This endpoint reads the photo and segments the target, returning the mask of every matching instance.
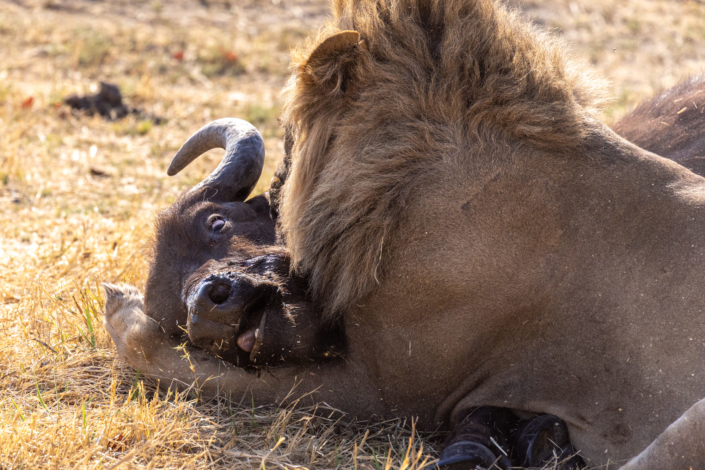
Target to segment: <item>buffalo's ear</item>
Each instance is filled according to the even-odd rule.
[[[367,49],[365,42],[360,40],[360,34],[356,31],[341,31],[323,40],[310,54],[305,64],[304,69],[309,78],[315,86],[321,87],[327,93],[345,93],[353,76],[353,70],[359,58],[361,51]]]

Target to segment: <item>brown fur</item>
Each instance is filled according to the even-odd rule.
[[[644,102],[612,127],[615,131],[628,140],[644,149],[674,160],[698,174],[705,175],[705,74],[687,80],[672,88],[667,90]]]
[[[703,399],[705,275],[705,180],[680,165],[636,147],[593,118],[590,87],[560,57],[560,48],[486,0],[400,0],[392,4],[381,0],[376,3],[337,4],[335,20],[308,48],[300,51],[287,93],[284,123],[292,132],[291,172],[283,187],[281,220],[301,273],[310,273],[313,292],[331,315],[344,309],[345,360],[310,367],[286,363],[259,378],[228,367],[223,371],[199,350],[196,371],[187,366],[146,320],[139,305],[110,322],[119,352],[148,375],[220,377],[209,389],[253,393],[258,403],[278,403],[296,383],[303,394],[315,389],[314,399],[362,418],[376,415],[418,417],[418,427],[431,430],[444,423],[452,427],[475,406],[492,406],[532,413],[550,413],[566,421],[571,441],[592,466],[608,466],[645,452],[625,469],[703,468],[705,406],[692,405]],[[246,319],[248,303],[241,293],[255,292],[259,280],[246,277],[247,261],[226,249],[235,232],[216,230],[194,214],[193,228],[207,231],[192,275],[211,273],[234,280],[226,298],[208,275],[187,291],[189,320],[218,320],[229,310]],[[234,227],[251,219],[250,201],[213,207]],[[317,44],[342,29],[359,31],[361,41],[333,39],[308,61]],[[119,345],[146,344],[151,360]],[[269,263],[278,274],[285,265],[282,252]],[[217,337],[229,324],[222,322],[208,331]],[[257,214],[273,227],[263,204]]]
[[[246,203],[232,205],[227,208],[221,208],[219,202],[208,200],[204,191],[194,192],[188,191],[158,216],[155,227],[156,233],[152,249],[152,258],[146,286],[146,308],[147,314],[162,322],[162,326],[171,334],[180,334],[187,321],[187,310],[182,292],[190,276],[208,260],[214,258],[232,258],[247,259],[263,254],[275,241],[274,225],[268,219],[269,205],[264,195],[251,199]],[[213,244],[206,238],[201,227],[204,222],[194,215],[208,209],[215,213],[226,213],[237,223],[232,225],[232,244]]]
[[[284,93],[283,123],[295,134],[290,181],[284,191],[282,226],[297,269],[311,276],[314,298],[323,304],[328,315],[335,314],[370,292],[383,274],[385,245],[403,212],[407,195],[416,189],[417,175],[429,174],[441,160],[502,145],[523,145],[555,149],[574,147],[586,133],[586,124],[604,98],[598,81],[566,60],[561,44],[518,19],[517,14],[486,0],[457,0],[335,1],[333,21],[312,41],[294,52],[294,72]],[[365,44],[345,46],[327,61],[309,59],[319,45],[344,28],[358,31]]]
[[[265,194],[242,202],[223,201],[206,188],[186,192],[157,218],[152,260],[146,288],[144,314],[158,322],[166,335],[181,336],[185,330],[192,344],[242,367],[256,368],[275,365],[284,362],[311,361],[339,356],[345,346],[338,325],[322,324],[321,316],[305,298],[307,284],[305,279],[289,276],[289,254],[275,239],[274,222],[270,216],[270,207]],[[219,305],[204,305],[198,297],[203,286],[210,282],[221,287],[228,285],[228,300],[222,299]],[[236,345],[237,337],[252,329],[258,329],[258,341],[252,351],[244,351]],[[207,221],[215,215],[227,222],[217,234],[209,231]],[[106,294],[113,297],[114,292],[106,288]]]
[[[556,306],[557,316],[545,310],[539,322],[545,330],[538,330],[540,347],[532,352],[528,349],[536,335],[535,330],[520,338],[519,333],[532,327],[529,319],[522,322],[520,330],[514,329],[515,317],[501,324],[499,329],[486,342],[487,330],[478,332],[494,316],[481,307],[478,316],[466,310],[460,323],[441,309],[433,317],[423,314],[420,322],[407,325],[413,318],[414,305],[405,304],[404,297],[413,296],[418,300],[417,291],[428,291],[423,279],[403,283],[401,291],[391,285],[377,293],[381,296],[401,294],[401,300],[392,298],[383,309],[368,305],[369,318],[359,318],[363,310],[350,315],[351,354],[345,362],[316,365],[314,374],[310,374],[300,365],[273,369],[259,378],[223,363],[198,349],[189,351],[194,362],[185,361],[174,347],[181,344],[168,336],[169,323],[162,320],[165,314],[172,322],[178,313],[158,300],[181,299],[181,292],[164,293],[161,297],[156,291],[147,292],[155,308],[144,315],[141,299],[134,288],[106,286],[106,325],[117,346],[121,357],[150,377],[162,379],[162,384],[176,383],[188,388],[195,379],[206,394],[212,395],[224,390],[235,393],[253,393],[258,403],[278,403],[291,394],[291,386],[296,382],[301,392],[317,389],[316,398],[360,417],[390,411],[390,398],[394,415],[432,414],[439,403],[435,391],[444,384],[434,376],[448,370],[455,378],[468,366],[483,378],[472,392],[474,405],[493,402],[519,409],[556,413],[568,422],[572,440],[585,446],[582,455],[614,460],[615,451],[623,457],[633,455],[658,433],[659,427],[687,408],[687,402],[702,397],[702,387],[696,383],[693,392],[690,371],[702,364],[697,351],[703,335],[698,331],[702,323],[673,310],[683,292],[698,305],[698,289],[684,287],[682,273],[659,294],[653,289],[688,264],[673,259],[679,252],[658,253],[661,249],[672,250],[679,241],[676,235],[693,229],[689,226],[694,214],[690,212],[677,224],[678,230],[669,229],[661,237],[668,242],[651,244],[644,259],[651,263],[654,259],[661,280],[649,285],[650,274],[622,254],[616,257],[616,272],[607,273],[609,253],[623,243],[619,240],[626,234],[632,257],[636,254],[634,243],[652,239],[666,219],[684,209],[675,204],[650,219],[649,230],[643,230],[641,225],[629,236],[629,221],[655,209],[652,197],[655,190],[658,200],[667,195],[662,189],[672,187],[674,171],[681,183],[703,181],[636,148],[624,147],[616,136],[604,133],[593,148],[584,148],[584,154],[571,161],[560,155],[552,163],[564,168],[554,175],[561,179],[568,174],[569,190],[560,194],[571,216],[578,211],[572,223],[583,224],[593,211],[585,208],[592,206],[600,224],[587,222],[588,230],[578,235],[577,240],[587,240],[582,248],[565,239],[571,256],[582,253],[602,255],[597,277],[590,277],[590,265],[572,271],[581,278],[569,293],[567,304]],[[704,453],[701,424],[705,416],[705,399],[691,408],[662,433],[646,450],[624,468],[631,470],[661,470],[665,468],[679,468],[683,462],[691,462],[694,469]],[[151,278],[173,280],[189,262],[187,254],[197,253],[198,239],[181,231],[195,220],[187,215],[193,204],[208,204],[200,199],[190,200],[183,198],[161,218],[159,234],[168,242],[155,248],[182,268],[163,271],[153,268]],[[595,310],[595,280],[605,278],[609,287],[616,283],[617,296],[610,301],[615,303],[626,296],[624,311],[608,303]],[[659,305],[644,317],[640,312],[644,305],[636,305],[637,315],[628,311],[641,292],[649,293],[646,299],[666,298],[666,326]],[[694,248],[701,238],[702,222],[695,222],[695,238],[686,242],[685,257],[689,260],[698,255]],[[618,223],[612,224],[604,218],[617,207],[610,207],[617,202],[632,205],[627,217],[617,214]],[[402,348],[411,347],[408,336],[419,330],[422,336],[414,338],[414,356],[422,360],[411,365],[411,348],[399,355],[398,344],[401,335]],[[510,197],[498,204],[512,208],[522,186],[509,181]],[[640,129],[640,121],[627,117],[615,126],[628,133]],[[520,166],[536,167],[539,155],[524,156],[514,162],[516,172]],[[507,335],[510,343],[519,348],[497,353],[493,344]],[[461,354],[459,364],[455,350],[469,342],[480,354],[474,358],[467,351]],[[441,342],[431,330],[445,322],[453,323]],[[440,408],[445,410],[462,398],[463,393],[453,393]],[[242,225],[250,218],[246,212],[232,213],[230,219]],[[633,284],[627,291],[621,281],[629,279],[639,279],[635,297]],[[256,251],[273,253],[281,249],[276,246],[251,247]],[[640,114],[644,119],[658,116],[660,107],[649,107],[650,113]],[[606,328],[597,336],[590,336],[590,331],[607,320]],[[454,245],[442,245],[433,256],[454,251]],[[605,401],[616,401],[623,409],[598,407]],[[286,182],[288,162],[278,172],[280,183]],[[430,288],[444,295],[449,291],[440,283],[434,283]],[[607,148],[611,158],[595,159],[600,148]],[[579,378],[576,388],[565,391],[566,381]],[[673,322],[684,322],[686,337],[679,333]],[[510,362],[498,366],[488,360],[507,357]],[[502,291],[496,284],[489,298],[497,300]],[[463,201],[444,199],[443,204],[457,205],[468,206]],[[593,172],[587,190],[579,180]],[[527,185],[528,194],[544,186],[546,179],[539,185]],[[486,223],[498,209],[482,211]],[[609,293],[610,288],[597,285],[600,298]],[[424,337],[433,339],[426,349],[418,347]],[[503,191],[495,192],[484,201],[491,204]],[[697,142],[702,132],[688,134],[690,142]],[[563,318],[568,321],[551,331],[551,324]],[[652,145],[660,139],[655,133],[644,145]],[[675,371],[688,371],[685,384]],[[605,244],[600,240],[610,233],[617,235]],[[242,274],[252,274],[250,267],[239,266]],[[399,310],[394,317],[388,313],[390,304]],[[668,397],[659,403],[651,402],[663,393]],[[204,260],[190,262],[197,265],[214,256],[206,253]],[[438,348],[442,356],[433,361],[431,357]],[[526,266],[514,264],[513,271],[521,271]],[[511,367],[515,361],[527,361],[520,367]],[[623,276],[624,268],[630,265],[630,276]],[[520,235],[524,237],[531,234],[524,226]],[[233,243],[245,251],[242,239]],[[702,276],[697,275],[696,286],[702,286]],[[360,357],[360,353],[371,349],[369,357]],[[657,382],[648,384],[649,376],[657,377]],[[648,372],[653,366],[660,370],[656,374]],[[400,404],[415,410],[398,410]],[[262,197],[250,200],[249,205],[261,201]],[[510,227],[517,229],[517,220],[512,220]],[[473,199],[472,204],[479,208],[483,205]],[[602,181],[607,189],[607,199],[603,193]],[[687,96],[688,87],[678,87]],[[694,203],[694,193],[685,198]],[[520,199],[524,205],[532,206],[530,201]],[[174,244],[186,243],[180,251]],[[651,324],[655,327],[654,333],[647,333]],[[256,231],[243,234],[251,239]],[[476,217],[474,222],[482,224],[484,219]],[[482,278],[493,274],[485,269]],[[380,321],[389,323],[391,327],[380,326]],[[430,231],[434,226],[427,223],[424,228]],[[512,244],[501,243],[503,251]],[[615,341],[616,350],[607,351]],[[306,302],[301,299],[300,306],[306,309]],[[624,322],[629,325],[626,330],[619,324]],[[603,233],[594,238],[595,229]],[[471,290],[482,291],[479,284]],[[502,180],[493,177],[493,185]],[[622,191],[615,200],[614,191]],[[529,312],[516,311],[524,317]],[[664,382],[673,387],[663,389]],[[159,320],[159,326],[148,317]],[[618,373],[610,379],[611,370]],[[547,207],[544,199],[539,207]],[[509,304],[517,309],[517,301]],[[603,454],[607,446],[611,454]],[[606,308],[607,317],[600,317]],[[427,210],[426,217],[435,215]],[[457,289],[453,295],[463,295]],[[660,351],[647,352],[655,347]],[[394,397],[394,390],[402,395]],[[438,314],[444,314],[441,322]]]

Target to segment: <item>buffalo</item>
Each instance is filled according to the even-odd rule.
[[[565,58],[561,46],[491,0],[341,0],[334,2],[334,21],[294,54],[294,70],[286,89],[282,123],[287,130],[287,159],[273,182],[272,193],[246,200],[261,171],[263,145],[254,128],[239,120],[216,121],[193,136],[177,154],[169,171],[172,175],[210,147],[227,148],[220,167],[158,217],[155,250],[144,299],[130,286],[106,286],[106,325],[122,357],[149,376],[186,386],[195,380],[204,392],[251,390],[259,403],[281,403],[293,386],[354,416],[391,415],[418,416],[420,427],[450,426],[459,444],[451,458],[484,451],[471,430],[515,420],[507,414],[539,417],[510,426],[562,428],[590,466],[643,470],[705,467],[705,325],[702,321],[705,295],[700,287],[705,271],[705,180],[685,167],[645,150],[665,131],[647,119],[671,109],[657,102],[639,119],[640,109],[621,122],[626,140],[595,118],[601,96],[594,80]],[[703,144],[688,131],[666,137],[660,153],[686,163],[703,155]],[[184,324],[188,331],[194,368],[175,351]],[[694,107],[678,114],[684,123],[697,121],[702,102],[690,94]],[[649,122],[653,131],[639,143],[638,130]],[[678,93],[695,92],[697,80]]]

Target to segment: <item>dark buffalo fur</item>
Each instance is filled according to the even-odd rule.
[[[614,130],[623,137],[646,150],[674,160],[698,174],[705,175],[705,74],[687,80],[672,88],[667,90],[644,102],[613,126]]]

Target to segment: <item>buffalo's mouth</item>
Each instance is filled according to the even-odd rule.
[[[255,364],[258,351],[257,344],[261,336],[258,330],[264,321],[267,311],[275,312],[283,310],[283,305],[277,284],[239,272],[225,271],[208,275],[193,287],[187,301],[188,313],[188,321],[187,325],[189,338],[193,344],[211,353],[240,366],[246,366]]]
[[[288,276],[288,258],[277,254],[269,254],[230,264],[205,275],[191,285],[187,299],[189,339],[194,345],[242,368],[257,368],[290,362],[315,361],[340,357],[345,349],[343,330],[340,324],[327,324],[306,297],[306,283],[295,276]]]

